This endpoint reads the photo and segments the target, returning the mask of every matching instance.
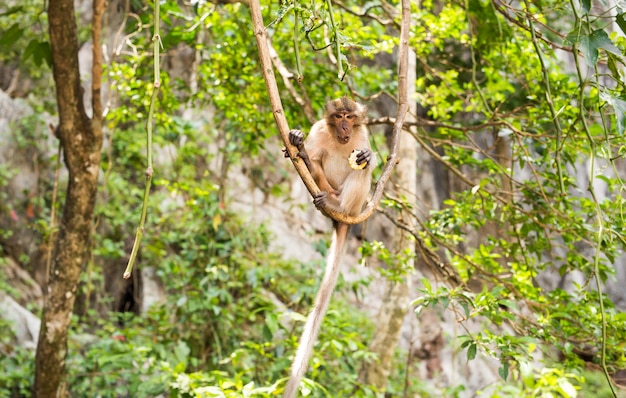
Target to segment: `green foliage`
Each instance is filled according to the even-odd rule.
[[[5,398],[30,396],[30,387],[33,381],[34,369],[33,353],[29,350],[25,348],[15,344],[15,337],[12,332],[11,325],[6,321],[0,319],[0,350],[0,368],[4,370],[0,374],[0,397]],[[2,281],[0,279],[0,287],[4,290]]]
[[[554,348],[565,358],[562,362],[533,376],[533,383],[505,384],[497,396],[576,396],[571,387],[583,382],[577,375],[584,366],[583,357],[612,371],[624,367],[621,341],[626,337],[621,321],[621,313],[601,291],[602,284],[612,279],[626,241],[619,226],[623,224],[623,171],[614,161],[621,157],[623,128],[623,78],[614,65],[625,60],[621,45],[591,13],[589,1],[584,6],[584,15],[574,2],[567,5],[558,2],[522,3],[515,13],[525,25],[509,24],[509,12],[495,3],[472,1],[464,5],[448,4],[440,9],[424,4],[424,16],[413,28],[413,43],[419,54],[418,98],[436,129],[418,132],[420,137],[433,145],[441,145],[441,164],[462,178],[466,188],[444,199],[442,209],[430,212],[421,231],[416,231],[431,252],[444,251],[449,264],[465,284],[483,288],[468,294],[465,286],[435,289],[425,281],[423,295],[415,301],[417,307],[439,305],[452,311],[460,323],[477,316],[498,327],[460,337],[460,348],[467,350],[468,361],[481,354],[499,358],[501,379],[508,381],[517,365],[531,361],[530,354],[538,349],[548,358],[554,358]],[[564,60],[550,49],[551,42],[558,43],[557,32],[585,56],[586,66],[573,59],[568,60],[575,70],[563,68]],[[581,186],[576,169],[591,167],[588,187]],[[545,275],[557,272],[560,277],[559,288],[546,284]],[[607,198],[596,194],[603,183],[610,187]],[[608,76],[596,67],[601,61],[610,65]],[[580,353],[580,343],[591,350],[590,358]],[[418,44],[430,34],[432,47]],[[474,242],[466,236],[481,238]]]
[[[167,195],[175,193],[186,198],[183,205],[164,205],[152,221],[157,226],[148,236],[141,263],[143,267],[154,266],[167,292],[167,301],[153,306],[145,316],[114,314],[104,319],[94,310],[80,318],[76,317],[69,345],[68,368],[68,391],[81,396],[118,397],[122,396],[147,397],[163,394],[174,396],[195,396],[199,394],[233,396],[276,396],[281,392],[304,316],[276,308],[268,293],[295,304],[294,309],[305,311],[311,304],[316,282],[312,277],[319,265],[313,263],[301,268],[267,251],[270,235],[262,228],[245,228],[236,216],[222,207],[216,199],[214,190],[203,188],[204,183],[168,186]],[[367,350],[364,332],[367,322],[358,314],[346,316],[346,303],[335,303],[328,315],[307,383],[313,396],[327,396],[325,385],[335,385],[338,391],[354,391],[356,370],[362,360],[373,360]],[[27,396],[32,379],[33,354],[20,349],[0,361],[7,371],[0,378],[0,393],[13,392],[18,396]],[[104,243],[97,255],[103,258],[120,256],[117,248],[107,249]],[[359,386],[362,396],[367,394],[367,386]],[[355,376],[345,378],[346,372]]]
[[[52,88],[51,63],[51,51],[48,38],[46,15],[44,11],[44,7],[40,2],[33,0],[27,0],[16,2],[3,2],[0,6],[0,64],[10,66],[24,75],[34,84],[25,91],[23,87],[16,87],[19,94],[25,96],[30,93],[41,94],[46,93]],[[45,104],[47,109],[53,109],[53,103],[44,97]]]
[[[5,214],[10,214],[14,215],[15,213],[12,208],[11,203],[8,199],[9,195],[6,188],[10,180],[15,176],[16,170],[8,165],[4,164],[0,164],[0,210]],[[0,236],[5,239],[8,238],[12,235],[12,231],[7,229],[7,230],[0,228]]]
[[[578,384],[584,384],[585,380],[581,377],[571,373],[566,373],[557,368],[544,368],[540,370],[533,368],[528,362],[519,362],[519,369],[514,372],[519,374],[520,382],[513,384],[499,386],[491,392],[490,398],[523,397],[550,397],[573,398],[585,395],[578,395],[581,388]]]

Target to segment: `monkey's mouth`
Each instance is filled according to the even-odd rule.
[[[346,144],[350,141],[350,137],[349,136],[345,137],[338,136],[337,139],[338,137],[338,142],[343,143],[341,144]]]

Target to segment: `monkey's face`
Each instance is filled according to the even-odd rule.
[[[350,140],[353,131],[353,127],[356,120],[356,114],[349,112],[337,112],[332,115],[332,124],[334,128],[337,140],[341,144],[347,144]]]

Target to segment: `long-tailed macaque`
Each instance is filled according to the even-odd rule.
[[[314,124],[306,140],[301,130],[291,130],[289,135],[290,143],[299,149],[298,155],[305,163],[321,192],[313,197],[317,208],[326,207],[355,217],[360,213],[369,193],[370,189],[374,161],[365,124],[366,120],[366,107],[345,97],[327,102],[325,109],[325,118]],[[298,389],[302,378],[306,372],[313,349],[339,273],[339,267],[350,225],[333,221],[334,231],[328,255],[325,273],[316,297],[314,306],[307,319],[291,369],[290,379],[284,393],[284,398],[294,398]],[[352,154],[352,166],[349,159]],[[356,156],[351,153],[357,150]]]

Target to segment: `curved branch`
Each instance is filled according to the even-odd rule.
[[[372,215],[381,200],[385,185],[388,180],[397,161],[399,135],[402,130],[405,115],[408,109],[407,81],[410,19],[410,0],[402,0],[402,16],[399,53],[398,90],[398,108],[392,134],[389,156],[379,179],[376,184],[372,198],[366,205],[360,215],[353,217],[324,208],[319,209],[322,213],[336,221],[347,224],[357,224],[363,222]],[[282,105],[273,69],[268,45],[267,34],[263,21],[259,1],[257,0],[250,0],[250,7],[254,31],[263,73],[265,79],[273,115],[286,149],[286,153],[291,160],[295,168],[310,194],[315,195],[321,191],[313,179],[305,164],[297,157],[298,149],[289,143],[289,128]]]

